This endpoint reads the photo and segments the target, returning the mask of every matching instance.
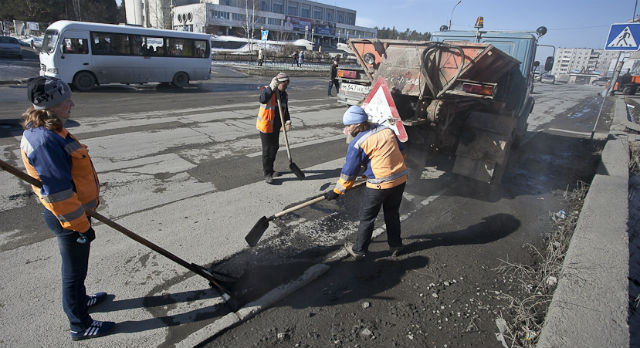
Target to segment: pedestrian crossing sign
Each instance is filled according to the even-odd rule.
[[[635,51],[639,49],[640,39],[640,23],[623,23],[621,24],[612,24],[610,29],[608,38],[605,46],[605,50],[620,51]]]

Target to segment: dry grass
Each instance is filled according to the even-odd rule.
[[[576,188],[570,191],[567,189],[564,194],[564,198],[568,203],[568,212],[560,212],[550,213],[550,217],[554,223],[552,231],[544,237],[544,250],[539,250],[531,244],[524,245],[534,258],[535,262],[533,266],[512,263],[501,259],[502,264],[495,269],[503,274],[519,280],[520,291],[513,295],[507,294],[501,295],[508,303],[510,321],[505,319],[508,327],[503,335],[509,347],[534,347],[536,343],[562,269],[562,264],[568,248],[571,237],[576,226],[581,208],[588,189],[588,183],[578,182]]]

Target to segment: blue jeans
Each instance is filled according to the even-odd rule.
[[[359,215],[360,221],[357,235],[353,250],[357,252],[367,252],[372,236],[375,220],[382,206],[384,213],[384,217],[386,228],[388,247],[397,247],[402,246],[400,217],[399,210],[406,182],[395,187],[387,189],[373,189],[365,186]]]
[[[62,299],[63,309],[67,316],[70,324],[71,331],[81,331],[88,327],[93,322],[88,312],[87,303],[88,298],[84,284],[87,273],[90,247],[90,242],[83,244],[77,242],[80,233],[62,228],[61,224],[55,216],[47,209],[43,207],[43,217],[45,222],[49,228],[56,235],[62,262],[61,272],[62,274]]]

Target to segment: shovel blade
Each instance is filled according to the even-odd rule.
[[[303,180],[305,179],[305,175],[302,171],[295,163],[291,162],[290,161],[289,169],[295,174],[298,179]]]
[[[245,236],[245,240],[249,246],[254,247],[258,242],[268,227],[269,225],[269,220],[264,215],[253,227],[249,233]]]

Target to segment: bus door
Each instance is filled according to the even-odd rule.
[[[65,31],[61,37],[60,41],[60,60],[57,62],[59,67],[59,73],[64,81],[72,81],[76,72],[83,70],[92,70],[92,63],[91,56],[89,53],[89,37],[88,32],[78,31]]]

